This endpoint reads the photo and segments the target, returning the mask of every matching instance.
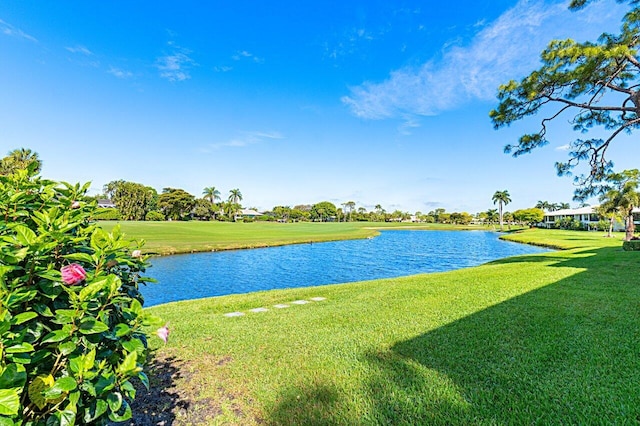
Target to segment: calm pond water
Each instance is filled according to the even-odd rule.
[[[444,271],[479,265],[489,261],[511,256],[549,251],[547,249],[499,240],[499,234],[494,232],[470,231],[394,231],[382,231],[380,236],[370,239],[294,245],[266,248],[189,254],[155,258],[151,260],[152,267],[148,269],[148,275],[158,280],[158,284],[150,284],[142,288],[146,307],[167,302],[282,288],[304,287],[411,275],[421,273]]]

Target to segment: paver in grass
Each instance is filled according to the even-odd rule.
[[[302,305],[310,303],[309,301],[305,300],[296,300],[290,303],[293,303],[291,304]]]
[[[287,308],[290,306],[286,304],[277,304],[275,305],[274,306],[274,307],[280,309]]]
[[[257,312],[255,313],[263,312],[267,312],[268,310],[269,309],[262,307],[258,307],[260,308],[254,308],[249,311],[253,312]]]
[[[327,299],[324,297],[313,297],[311,298],[310,299],[310,300],[315,301],[323,301]]]
[[[230,312],[232,313],[227,313],[223,315],[226,317],[237,317],[245,315],[243,312]]]

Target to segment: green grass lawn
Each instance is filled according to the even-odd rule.
[[[149,254],[169,254],[231,249],[261,247],[290,244],[364,238],[378,234],[377,229],[407,227],[418,229],[489,229],[484,227],[458,226],[435,224],[390,223],[352,222],[342,223],[272,223],[266,222],[244,223],[190,221],[186,222],[174,221],[170,222],[101,221],[100,226],[109,231],[117,225],[131,238],[146,240],[144,251]]]
[[[506,238],[568,248],[562,251],[510,258],[459,271],[320,287],[262,292],[167,304],[149,309],[169,322],[171,330],[169,344],[162,347],[154,337],[151,382],[157,386],[153,404],[176,425],[207,424],[357,425],[636,424],[640,421],[640,287],[637,275],[640,253],[622,251],[620,238],[603,238],[601,233],[530,230],[510,235]],[[296,306],[291,301],[323,296],[326,300]],[[244,312],[244,317],[225,317],[223,313]],[[255,313],[248,310],[266,306],[268,312]],[[287,309],[272,308],[279,303],[291,304]]]

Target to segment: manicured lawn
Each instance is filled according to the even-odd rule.
[[[99,225],[108,231],[117,225],[131,238],[146,240],[144,251],[151,254],[162,254],[185,253],[196,251],[207,251],[272,246],[290,244],[364,238],[377,234],[376,228],[409,227],[420,229],[489,229],[481,227],[468,227],[433,224],[349,222],[345,223],[272,223],[262,222],[248,223],[202,222],[198,221],[182,222],[141,222],[125,221],[121,222],[103,221]]]
[[[565,232],[530,230],[507,237],[575,249],[504,259],[478,267],[443,273],[303,289],[281,290],[162,305],[149,310],[167,320],[172,331],[168,345],[160,347],[158,338],[151,338],[154,351],[151,383],[165,386],[141,407],[159,410],[176,425],[199,424],[367,425],[390,424],[420,425],[427,424],[631,424],[640,421],[640,285],[637,276],[640,253],[622,251],[620,238],[604,239],[601,233]],[[297,305],[289,302],[323,296],[326,300]],[[223,314],[238,311],[246,315],[226,318]],[[289,308],[275,309],[273,304],[288,303]],[[269,308],[267,312],[250,312],[257,307]]]

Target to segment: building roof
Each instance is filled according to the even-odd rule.
[[[240,213],[243,216],[260,216],[264,214],[255,210],[251,209],[242,209]]]
[[[547,212],[544,213],[545,216],[564,216],[586,214],[591,214],[596,213],[595,209],[600,206],[596,205],[597,206],[587,206],[574,209],[563,209],[555,211]],[[632,211],[635,213],[640,213],[640,207],[634,207]]]
[[[108,207],[112,208],[117,206],[111,201],[112,200],[107,199],[98,199],[97,202],[98,207]]]
[[[595,209],[599,206],[587,206],[574,209],[564,209],[548,212],[544,212],[545,216],[564,216],[569,215],[586,214],[590,214],[595,213]]]

